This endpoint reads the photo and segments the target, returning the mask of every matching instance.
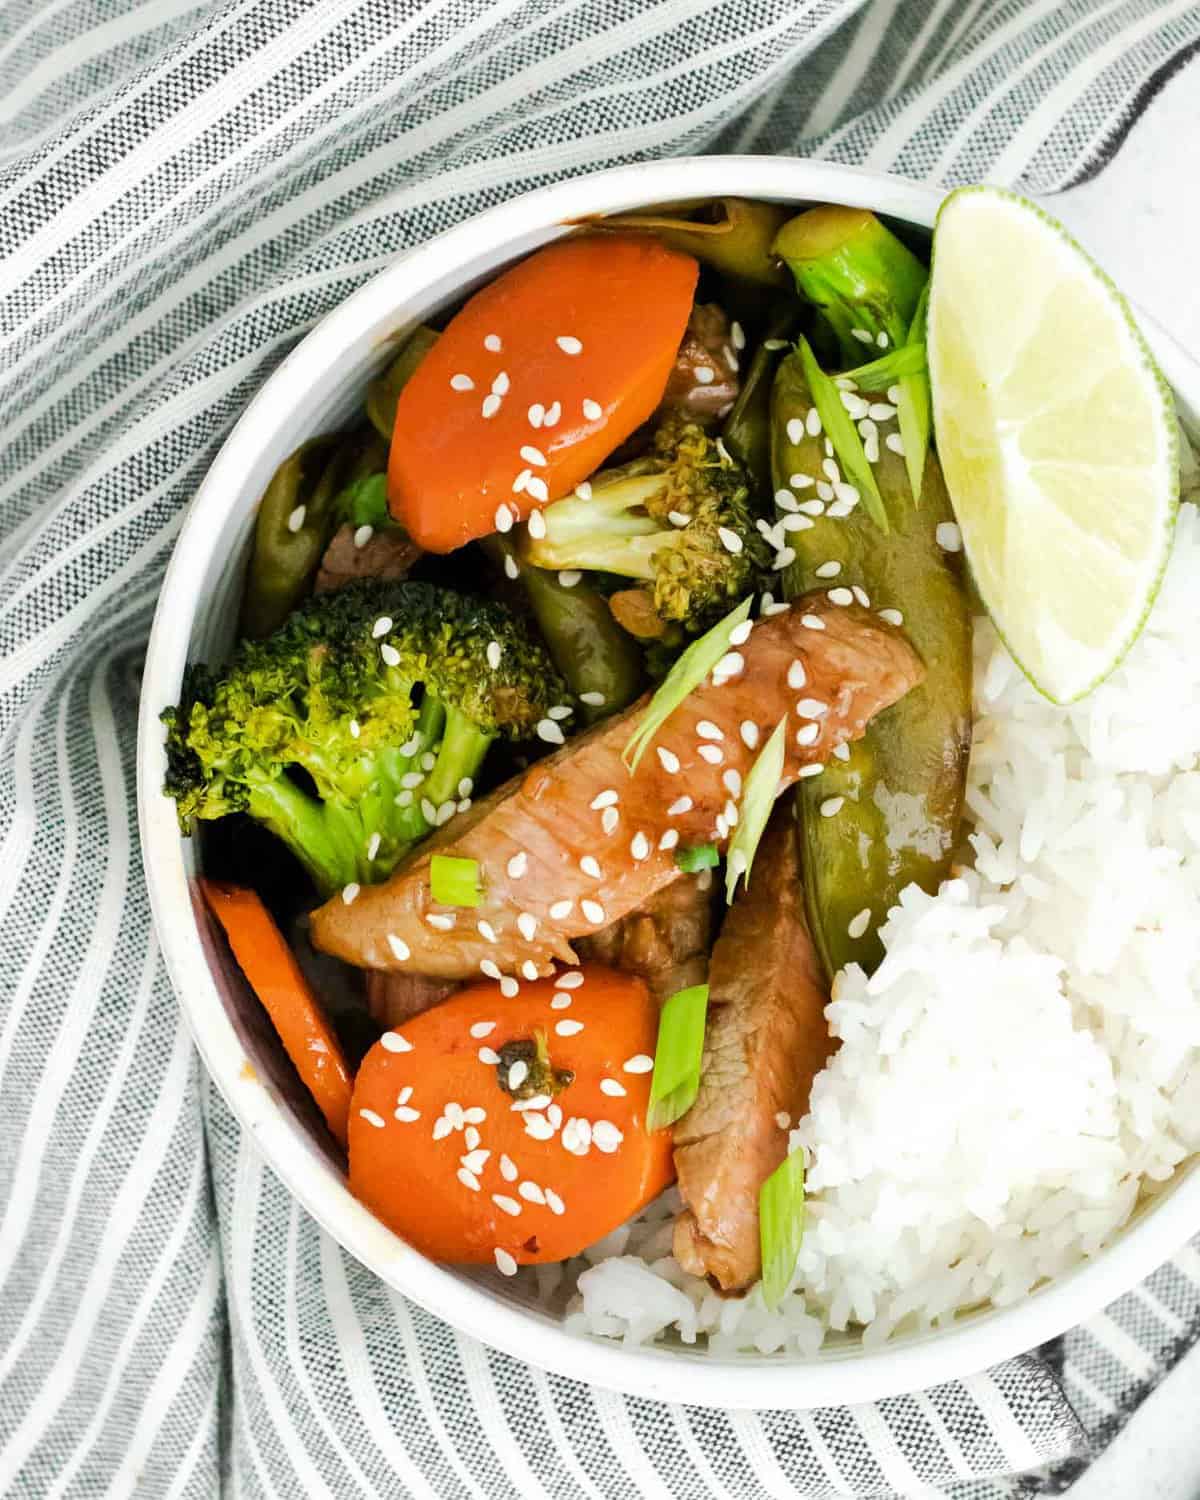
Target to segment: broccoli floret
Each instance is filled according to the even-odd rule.
[[[651,584],[655,611],[664,622],[680,622],[690,633],[701,632],[756,586],[768,567],[768,550],[754,523],[751,487],[745,471],[716,439],[692,422],[672,416],[658,429],[650,455],[600,473],[591,482],[590,499],[574,494],[544,508],[544,535],[528,536],[524,544],[527,560],[546,569],[577,569],[614,574]]]
[[[553,705],[569,703],[567,691],[546,650],[519,618],[501,604],[468,597],[426,583],[365,580],[308,601],[265,641],[241,641],[226,668],[189,667],[178,706],[166,710],[167,793],[174,797],[185,834],[196,821],[245,811],[280,837],[304,865],[325,896],[348,884],[380,881],[430,828],[447,820],[471,792],[494,739],[526,740]]]

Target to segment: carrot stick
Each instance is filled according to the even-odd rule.
[[[347,1120],[353,1080],[335,1033],[293,953],[258,894],[250,889],[202,878],[200,884],[208,906],[224,929],[235,957],[254,992],[266,1010],[293,1065],[321,1111],[332,1134],[344,1148],[347,1143]]]
[[[528,256],[474,295],[456,315],[403,389],[397,406],[388,477],[390,511],[419,545],[431,552],[447,552],[523,518],[539,505],[567,494],[653,412],[661,398],[690,314],[698,269],[696,261],[648,237],[606,235],[567,238]]]
[[[477,983],[383,1036],[367,1055],[357,1075],[349,1120],[350,1189],[394,1230],[429,1257],[451,1263],[494,1263],[510,1274],[516,1264],[557,1261],[578,1253],[637,1212],[673,1180],[670,1130],[649,1134],[644,1126],[659,1009],[641,979],[590,965],[553,980],[522,983],[517,995],[507,999],[495,983]]]

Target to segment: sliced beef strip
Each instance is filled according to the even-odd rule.
[[[366,971],[366,993],[369,1012],[376,1023],[385,1028],[397,1027],[454,994],[461,986],[459,981],[442,979],[414,973]]]
[[[810,1090],[832,1047],[824,1012],[829,997],[805,920],[798,839],[789,800],[777,806],[755,857],[748,887],[739,894],[724,923],[709,964],[709,1014],[699,1095],[675,1128],[675,1166],[685,1207],[674,1228],[674,1255],[687,1272],[710,1277],[725,1291],[744,1290],[761,1272],[758,1209],[759,1188],[787,1154],[788,1131],[807,1110]]]
[[[314,584],[314,592],[318,594],[336,589],[359,579],[372,578],[394,581],[404,580],[421,555],[421,550],[401,529],[376,530],[360,548],[355,541],[355,528],[347,523],[338,528],[325,550]]]
[[[730,321],[718,304],[698,304],[694,307],[663,396],[662,409],[679,411],[701,420],[722,416],[739,395],[738,355],[733,346]]]
[[[711,943],[714,883],[708,870],[686,875],[654,894],[644,907],[628,914],[600,933],[577,939],[575,946],[581,962],[596,961],[643,978],[660,1004],[682,989],[705,982]]]
[[[923,678],[923,667],[904,635],[858,605],[835,607],[822,592],[758,622],[739,649],[743,670],[715,686],[709,677],[674,710],[632,776],[621,757],[647,700],[575,739],[438,830],[383,883],[365,888],[349,906],[337,895],[312,915],[315,946],[367,969],[398,969],[449,978],[474,978],[484,959],[513,975],[546,974],[554,963],[575,962],[574,939],[600,931],[680,878],[674,848],[729,841],[721,825],[762,744],[782,719],[789,727],[781,791],[808,765],[824,762],[840,743],[861,736],[869,720]],[[479,864],[482,899],[477,909],[459,910],[434,903],[430,885],[430,858],[438,853],[473,859]],[[818,727],[813,744],[797,745],[795,729]]]

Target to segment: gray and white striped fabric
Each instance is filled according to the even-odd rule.
[[[537,1372],[460,1336],[387,1290],[341,1252],[288,1198],[201,1074],[155,946],[138,856],[132,769],[139,662],[164,565],[189,496],[247,398],[314,321],[403,249],[494,201],[585,168],[674,151],[802,151],[946,183],[983,177],[1052,192],[1102,168],[1145,98],[1200,45],[1200,4],[1162,0],[644,0],[0,0],[0,934],[0,1493],[10,1496],[478,1497],[753,1497],[908,1494],[935,1485],[965,1497],[1012,1495],[1007,1473],[1079,1459],[1107,1439],[1200,1330],[1200,1259],[1190,1249],[1097,1320],[1049,1349],[961,1384],[863,1409],[725,1414],[619,1398]],[[1023,1487],[1060,1486],[1070,1468]]]

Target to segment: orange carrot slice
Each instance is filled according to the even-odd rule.
[[[357,1075],[349,1121],[351,1190],[394,1230],[429,1257],[450,1263],[494,1263],[510,1275],[517,1264],[556,1261],[578,1253],[640,1210],[673,1180],[670,1130],[648,1134],[645,1123],[659,1008],[640,979],[590,965],[552,979],[522,984],[517,995],[506,999],[497,983],[478,983],[383,1036],[367,1055]]]
[[[332,1134],[344,1148],[347,1143],[347,1121],[353,1080],[337,1037],[293,953],[258,894],[250,889],[202,878],[200,884],[208,906],[223,927],[235,957],[254,992],[266,1010],[294,1067],[319,1107]]]
[[[527,257],[474,295],[450,323],[402,391],[397,407],[389,465],[389,502],[392,513],[419,545],[431,552],[449,552],[475,538],[508,528],[539,505],[567,494],[651,414],[660,401],[689,317],[698,271],[697,261],[648,237],[603,236],[566,238]]]

